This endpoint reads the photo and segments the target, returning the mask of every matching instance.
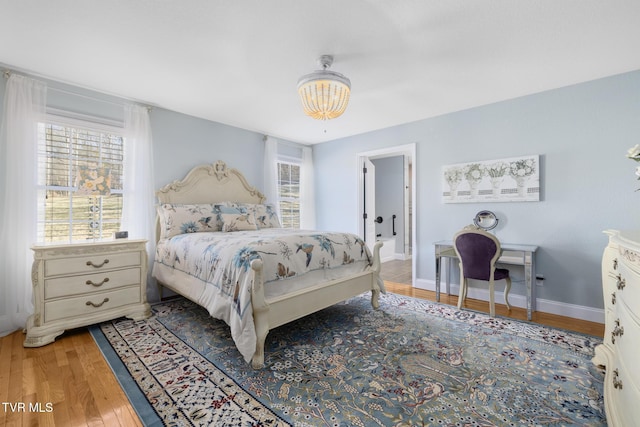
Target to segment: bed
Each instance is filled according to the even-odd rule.
[[[237,169],[229,168],[222,160],[215,163],[194,167],[183,179],[174,181],[157,191],[158,209],[156,254],[152,274],[159,284],[161,299],[165,287],[206,308],[212,317],[225,321],[230,326],[232,338],[244,359],[257,369],[264,367],[264,346],[269,330],[360,294],[371,291],[371,305],[377,310],[379,294],[385,291],[383,282],[380,278],[380,242],[370,251],[358,236],[348,233],[328,233],[309,230],[282,229],[273,208],[265,203],[265,198]]]

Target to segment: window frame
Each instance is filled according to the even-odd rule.
[[[122,222],[122,208],[124,193],[124,184],[125,146],[126,142],[124,127],[121,122],[55,109],[48,109],[42,120],[38,122],[38,143],[36,160],[37,164],[36,196],[37,210],[36,216],[37,226],[37,243],[42,244],[62,244],[78,242],[101,241],[110,238],[103,235],[104,224],[116,224],[115,228],[119,229]],[[104,134],[120,138],[122,145],[119,166],[121,170],[120,188],[110,188],[110,194],[120,198],[117,204],[117,212],[120,216],[114,221],[103,218],[104,201],[103,196],[82,196],[85,197],[94,198],[93,207],[97,201],[98,207],[97,229],[93,235],[89,235],[84,239],[74,238],[74,224],[82,223],[83,221],[74,220],[74,193],[78,188],[72,175],[73,169],[70,165],[68,169],[69,174],[67,186],[53,185],[47,183],[45,175],[48,169],[46,161],[51,158],[49,150],[42,150],[42,145],[46,145],[46,130],[47,126],[55,126],[78,131],[83,132]],[[47,204],[46,200],[48,191],[55,191],[68,192],[69,197],[68,214],[65,221],[57,221],[68,225],[68,235],[62,239],[51,238],[46,231],[47,224],[57,223],[46,211]],[[82,161],[82,157],[72,154],[70,149],[69,159],[70,163]],[[99,161],[103,161],[101,141]],[[96,221],[95,217],[86,221],[91,222]]]
[[[276,188],[277,194],[276,201],[278,204],[280,215],[280,221],[283,228],[300,229],[301,220],[302,198],[302,171],[303,167],[302,160],[294,157],[279,155],[276,161],[276,168],[277,172],[276,183]],[[299,178],[297,184],[298,188],[297,197],[281,197],[280,165],[298,166],[299,171]],[[285,223],[285,218],[282,207],[282,202],[298,203],[297,215],[292,225],[286,226]]]

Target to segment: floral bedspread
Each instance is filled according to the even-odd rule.
[[[357,236],[349,233],[306,231],[300,230],[267,228],[258,230],[229,232],[205,232],[182,234],[158,242],[154,266],[154,278],[158,264],[183,272],[194,279],[207,283],[205,294],[200,297],[198,303],[206,308],[213,317],[223,320],[230,326],[232,336],[244,358],[249,362],[255,350],[255,329],[253,321],[251,301],[251,261],[262,258],[265,286],[286,286],[292,280],[312,271],[334,269],[350,264],[359,263],[364,266],[371,264],[372,256],[364,241]]]

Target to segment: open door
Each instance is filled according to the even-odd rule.
[[[364,239],[370,250],[372,250],[376,240],[375,213],[375,166],[368,157],[363,157],[362,171],[363,175],[363,198],[364,196],[363,205],[364,209],[362,218]]]
[[[416,152],[416,143],[415,143],[362,152],[358,152],[352,167],[359,169],[356,174],[358,181],[357,210],[353,214],[358,215],[357,224],[359,234],[365,240],[368,247],[372,248],[376,241],[376,191],[380,194],[380,189],[375,186],[376,176],[382,174],[381,168],[386,167],[379,164],[378,171],[371,160],[376,160],[391,157],[404,156],[404,171],[405,177],[404,188],[397,188],[399,192],[405,191],[404,204],[404,230],[398,230],[398,234],[404,233],[404,244],[409,246],[405,250],[403,259],[398,259],[388,268],[392,268],[401,263],[402,275],[406,275],[405,267],[411,265],[410,278],[399,279],[404,283],[413,285],[416,281],[416,255],[417,251],[416,245],[416,216],[414,212],[416,197],[416,170],[415,166]],[[398,209],[399,214],[403,213]],[[401,250],[401,246],[396,249]]]

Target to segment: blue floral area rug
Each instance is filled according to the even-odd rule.
[[[137,409],[145,424],[239,426],[546,426],[606,426],[603,404],[603,373],[591,361],[598,338],[469,311],[458,311],[454,307],[392,294],[381,295],[380,310],[372,310],[368,294],[357,297],[271,331],[267,337],[264,370],[253,370],[240,356],[224,323],[209,317],[205,310],[183,298],[153,305],[153,317],[143,321],[120,319],[102,324],[91,331],[104,352],[114,352],[119,360],[110,362],[116,373],[120,362],[126,367],[123,387],[130,396],[139,393],[135,407],[150,405],[154,410]]]

